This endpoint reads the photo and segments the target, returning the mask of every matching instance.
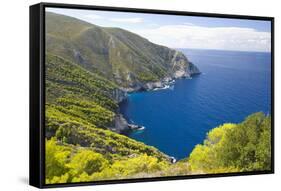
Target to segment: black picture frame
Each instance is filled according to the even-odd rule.
[[[64,4],[50,3],[41,3],[30,6],[30,86],[30,110],[30,137],[29,141],[30,145],[29,158],[29,181],[30,185],[40,188],[45,188],[62,187],[75,186],[96,185],[107,184],[140,182],[157,181],[202,178],[221,177],[264,174],[270,174],[274,173],[274,18],[270,17],[224,14],[175,11],[162,10],[146,9],[125,8],[117,7],[110,7],[87,5]],[[96,10],[139,13],[147,13],[171,15],[196,16],[205,17],[228,18],[243,19],[269,21],[271,22],[271,113],[272,117],[271,146],[271,170],[265,171],[242,172],[232,173],[209,174],[199,175],[173,176],[169,177],[131,179],[117,180],[111,180],[87,182],[55,184],[45,184],[45,133],[44,129],[45,123],[45,8],[71,8],[89,10]]]

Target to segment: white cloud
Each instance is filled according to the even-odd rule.
[[[185,22],[184,25],[194,26],[194,24],[189,22]]]
[[[99,15],[93,14],[89,14],[84,16],[90,19],[102,19],[103,17]]]
[[[134,24],[135,23],[139,23],[143,22],[143,19],[141,18],[110,18],[112,19],[108,19],[115,22],[126,23],[130,23]]]
[[[185,25],[167,25],[152,29],[134,30],[133,32],[137,33],[147,38],[151,41],[155,43],[164,45],[169,47],[178,48],[187,48],[210,49],[238,50],[243,51],[270,51],[271,47],[271,37],[270,32],[261,32],[251,28],[229,27],[206,27],[191,25],[183,24]]]

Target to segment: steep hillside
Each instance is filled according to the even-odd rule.
[[[157,169],[170,163],[170,158],[166,155],[155,148],[129,138],[113,131],[121,132],[115,128],[115,123],[118,123],[120,117],[117,111],[118,107],[118,102],[125,98],[125,93],[113,83],[95,73],[87,71],[80,66],[55,55],[47,54],[46,59],[46,121],[45,125],[46,139],[46,183],[53,183],[73,182],[90,180],[88,174],[99,171],[104,168],[94,167],[102,161],[108,166],[110,164],[118,164],[121,160],[124,164],[128,159],[135,160],[150,159],[143,164],[149,164],[152,160],[158,167],[154,167]],[[95,180],[104,179],[105,174],[100,177],[96,177]],[[75,161],[70,162],[70,158]]]
[[[115,84],[93,73],[89,72],[77,65],[67,61],[57,56],[46,54],[46,110],[46,138],[56,137],[57,139],[66,144],[79,145],[83,147],[89,147],[98,152],[106,155],[115,154],[119,156],[141,153],[156,156],[160,159],[168,159],[167,156],[152,147],[147,146],[142,143],[133,140],[125,136],[109,131],[114,129],[117,112],[119,97],[116,97],[116,92],[120,91]]]
[[[197,67],[190,62],[181,52],[162,46],[151,43],[146,39],[128,31],[118,28],[106,28],[84,22],[77,19],[53,13],[46,13],[46,46],[47,52],[63,57],[91,72],[99,72],[101,76],[113,81],[120,87],[128,91],[143,90],[161,86],[166,82],[172,80],[172,78],[190,77],[191,75],[199,73]]]

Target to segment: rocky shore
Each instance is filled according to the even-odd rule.
[[[201,73],[197,67],[190,62],[188,68],[181,68],[168,76],[164,78],[159,81],[143,83],[136,82],[129,87],[124,88],[120,88],[127,93],[137,92],[142,91],[148,91],[160,89],[165,89],[174,84],[177,79],[186,78],[192,78],[192,76],[197,75]]]
[[[194,75],[200,74],[199,70],[193,63],[188,60],[184,54],[179,51],[175,50],[170,52],[171,53],[170,62],[166,65],[169,65],[167,73],[165,77],[157,81],[143,82],[139,81],[136,77],[134,73],[128,73],[126,77],[126,83],[119,81],[121,88],[115,89],[112,93],[113,97],[119,104],[127,99],[128,93],[144,91],[150,91],[170,88],[174,84],[177,79],[186,78],[190,78]],[[119,111],[117,111],[114,120],[114,126],[110,129],[119,133],[125,133],[129,132],[133,130],[139,130],[145,128],[137,124],[129,124],[127,121]],[[122,84],[127,84],[127,87],[122,87],[121,83]]]
[[[131,131],[143,130],[146,128],[143,126],[135,124],[131,124],[127,122],[127,121],[123,116],[122,114],[118,113],[117,113],[114,119],[114,126],[111,130],[118,133],[125,134],[129,133]]]

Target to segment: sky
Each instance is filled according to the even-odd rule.
[[[251,51],[256,52],[271,52],[271,25],[270,21],[264,21],[240,19],[214,18],[209,17],[166,15],[160,14],[134,13],[107,11],[86,10],[78,9],[56,8],[46,8],[47,11],[74,17],[78,19],[86,21],[90,23],[104,27],[117,27],[125,29],[140,35],[145,38],[154,43],[174,48],[210,49],[223,50]]]

